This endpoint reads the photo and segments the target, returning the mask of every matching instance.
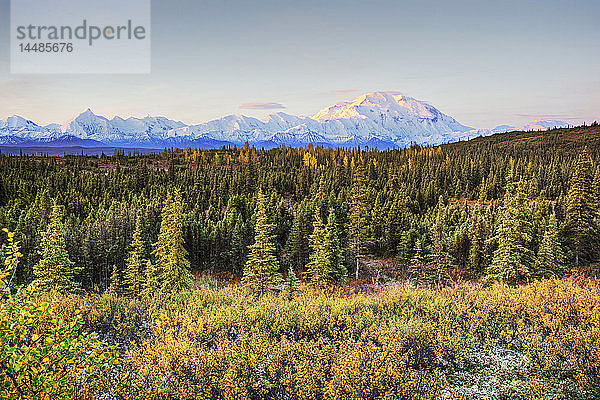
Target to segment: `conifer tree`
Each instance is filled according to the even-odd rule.
[[[160,288],[160,275],[158,271],[157,266],[151,260],[147,260],[145,269],[144,274],[145,272],[145,281],[144,292],[148,295],[152,295],[158,292]]]
[[[295,294],[299,292],[300,288],[299,281],[296,274],[295,275],[294,269],[290,266],[287,276],[286,281],[286,289],[288,292],[290,299]]]
[[[342,254],[337,226],[336,216],[334,210],[330,208],[327,224],[325,228],[325,234],[323,246],[325,257],[324,276],[328,282],[337,283],[341,282],[346,278],[347,272],[345,265],[343,263]]]
[[[243,221],[241,215],[238,214],[236,221],[233,227],[231,243],[230,260],[232,264],[233,268],[232,268],[235,273],[239,273],[242,271],[246,255],[246,251],[247,247],[246,242],[247,232],[246,225]]]
[[[386,253],[391,254],[398,253],[401,241],[402,241],[403,227],[403,220],[404,214],[400,202],[396,197],[391,202],[391,206],[388,208],[385,220],[385,227]]]
[[[131,249],[126,264],[124,275],[124,282],[127,295],[131,297],[139,297],[144,287],[145,283],[144,269],[147,262],[144,257],[144,244],[141,237],[142,233],[140,219],[139,215],[136,220],[136,225],[131,244],[130,243]]]
[[[593,193],[596,199],[596,202],[599,207],[600,205],[600,194],[600,165],[598,165],[595,172],[592,185],[593,187]]]
[[[340,282],[346,277],[347,271],[343,264],[337,229],[337,224],[334,212],[332,208],[329,213],[327,225],[324,228],[318,208],[315,213],[313,225],[313,233],[311,236],[311,246],[312,252],[310,256],[310,261],[307,268],[312,281],[318,284],[329,283],[336,283]]]
[[[117,296],[123,295],[123,283],[120,275],[121,275],[116,264],[114,264],[110,279],[110,283],[106,291],[108,293]]]
[[[319,284],[324,282],[326,278],[324,269],[327,262],[324,245],[325,239],[325,231],[318,207],[317,207],[314,214],[313,225],[313,232],[310,237],[310,243],[311,253],[309,257],[310,261],[306,266],[308,274],[312,282]]]
[[[414,253],[413,257],[410,262],[411,266],[413,266],[420,267],[425,265],[426,263],[426,257],[425,259],[422,243],[420,239],[415,240],[414,250],[413,248]]]
[[[531,277],[532,271],[533,253],[530,248],[531,232],[531,226],[523,182],[516,184],[512,182],[508,184],[503,204],[500,210],[500,220],[495,238],[499,244],[494,253],[492,262],[487,271],[487,279],[501,281],[512,284],[519,283]]]
[[[558,226],[555,214],[553,213],[550,218],[538,252],[535,267],[535,271],[538,276],[544,277],[560,275],[563,271],[565,266],[564,264],[565,258],[559,239],[559,233]]]
[[[440,198],[438,202],[436,217],[433,229],[433,252],[432,257],[436,267],[440,270],[446,270],[452,263],[451,257],[447,249],[446,243],[446,234],[444,231],[445,207],[443,203],[443,198]]]
[[[397,250],[397,257],[398,261],[401,265],[406,266],[411,264],[411,249],[412,251],[411,243],[411,239],[408,231],[403,230],[400,235],[400,238]]]
[[[180,193],[176,190],[173,195],[168,194],[161,214],[162,218],[160,230],[153,254],[154,253],[156,257],[156,265],[154,271],[152,271],[155,277],[151,278],[155,285],[157,279],[162,293],[171,294],[177,293],[190,288],[192,282],[189,270],[190,266],[187,256],[187,252],[183,246],[184,242],[182,230],[183,224],[183,206]]]
[[[264,293],[270,285],[276,284],[281,281],[281,277],[278,271],[278,261],[275,255],[275,247],[271,233],[273,229],[273,225],[268,222],[265,203],[265,197],[260,189],[257,198],[255,232],[255,242],[249,247],[250,251],[249,257],[244,268],[243,283],[260,294]]]
[[[294,270],[300,271],[309,263],[310,249],[310,236],[312,232],[312,222],[311,217],[313,208],[310,201],[304,199],[298,206],[286,245],[286,259],[289,264]]]
[[[34,266],[34,273],[35,279],[31,284],[33,289],[42,292],[56,290],[62,293],[72,293],[79,290],[79,284],[74,281],[74,276],[78,270],[70,259],[66,249],[65,240],[65,230],[63,222],[63,212],[62,207],[55,202],[52,208],[50,218],[50,222],[46,231],[42,234],[40,255],[41,253],[41,260]]]
[[[482,274],[485,263],[485,227],[484,222],[480,214],[480,210],[478,208],[472,220],[472,222],[469,230],[470,248],[469,246],[468,265],[471,273],[476,277]]]
[[[487,199],[487,191],[488,189],[486,183],[485,177],[483,177],[480,187],[478,200],[480,204],[483,204]]]
[[[370,216],[369,230],[368,235],[371,248],[371,253],[381,255],[385,245],[384,230],[386,218],[384,202],[382,193],[379,193],[376,198],[370,213],[371,217]]]
[[[598,246],[597,247],[598,232],[596,222],[596,217],[597,199],[594,193],[593,186],[593,181],[592,162],[586,148],[578,157],[576,167],[571,179],[567,200],[566,221],[566,235],[572,251],[575,265],[586,264],[596,259]]]
[[[354,258],[356,263],[355,277],[358,281],[359,271],[359,258],[366,256],[367,246],[367,232],[368,224],[367,217],[368,211],[366,195],[367,188],[364,167],[359,160],[354,169],[351,197],[349,239],[351,253]]]

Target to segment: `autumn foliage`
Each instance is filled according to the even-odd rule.
[[[600,306],[600,283],[594,279],[574,277],[539,281],[517,287],[463,283],[441,289],[416,289],[403,285],[393,285],[371,294],[353,294],[344,289],[328,290],[304,287],[292,297],[285,292],[258,297],[242,287],[200,288],[181,296],[138,300],[98,294],[90,298],[56,297],[54,307],[66,313],[78,309],[76,302],[93,304],[84,317],[86,327],[121,345],[117,365],[107,378],[108,386],[95,388],[118,398],[249,399],[406,399],[478,398],[476,390],[483,390],[492,398],[537,398],[592,399],[600,394]]]

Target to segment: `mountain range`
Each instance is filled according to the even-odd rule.
[[[176,147],[214,148],[228,145],[242,145],[247,142],[257,147],[269,148],[283,145],[296,147],[310,144],[337,147],[369,146],[375,148],[404,148],[413,144],[426,145],[435,145],[469,139],[494,133],[521,130],[541,130],[571,126],[563,121],[545,120],[536,121],[521,127],[501,125],[491,130],[465,126],[431,105],[398,92],[374,92],[361,95],[348,102],[341,102],[320,111],[312,117],[295,116],[280,112],[272,114],[263,119],[234,114],[196,125],[189,125],[162,117],[128,118],[115,117],[111,119],[96,115],[89,109],[64,124],[39,125],[20,116],[11,116],[0,121],[0,146],[26,147],[33,146],[62,147],[75,146],[88,147],[161,148]]]

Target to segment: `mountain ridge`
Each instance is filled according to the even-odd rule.
[[[12,116],[0,121],[0,145],[36,145],[75,141],[96,146],[137,147],[146,148],[185,147],[207,147],[250,144],[265,147],[284,145],[291,146],[304,146],[310,143],[336,147],[372,146],[382,148],[403,148],[413,144],[426,145],[436,145],[454,142],[492,134],[494,130],[478,129],[464,125],[428,103],[417,100],[400,92],[388,91],[362,94],[350,101],[340,102],[325,108],[310,117],[292,115],[281,112],[271,114],[262,119],[235,114],[198,124],[187,124],[164,117],[124,118],[116,116],[111,119],[94,114],[89,108],[64,124],[52,124],[41,126],[22,117]],[[565,124],[561,121],[539,121],[535,128],[543,129],[553,123]],[[516,127],[505,125],[494,129],[511,129]]]

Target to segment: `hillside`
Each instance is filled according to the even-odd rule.
[[[587,145],[588,149],[596,151],[600,148],[600,127],[597,123],[590,126],[581,126],[570,128],[563,128],[553,129],[546,131],[533,131],[527,132],[517,131],[501,133],[496,133],[486,137],[480,137],[469,140],[441,146],[444,148],[452,148],[469,149],[470,147],[485,146],[507,147],[512,146],[520,150],[531,149],[540,149],[556,151],[562,151],[584,149]]]

